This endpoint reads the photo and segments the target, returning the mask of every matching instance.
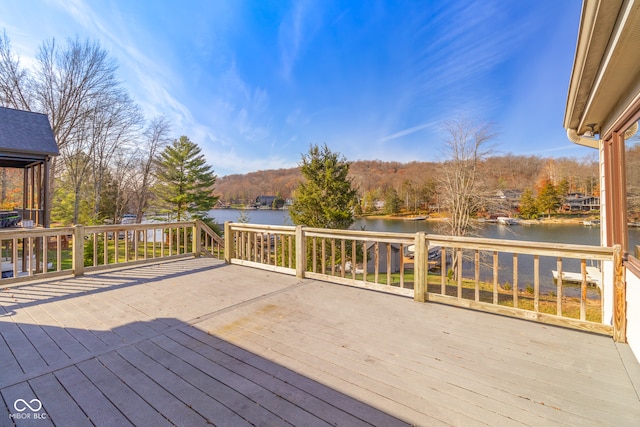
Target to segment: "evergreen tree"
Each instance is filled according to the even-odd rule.
[[[374,212],[376,210],[375,205],[375,195],[372,191],[367,191],[365,194],[363,201],[364,208],[364,212],[369,214]]]
[[[347,229],[354,221],[353,211],[357,202],[357,193],[347,176],[349,171],[349,163],[337,153],[331,152],[326,144],[322,147],[313,144],[306,155],[302,155],[301,171],[305,179],[297,188],[294,202],[290,209],[290,215],[294,224],[320,228]]]
[[[520,214],[525,218],[529,219],[533,219],[537,217],[539,210],[531,189],[525,189],[521,196],[520,201]]]
[[[401,205],[401,201],[396,190],[394,188],[390,188],[386,191],[385,198],[385,203],[383,212],[388,215],[393,214],[400,212]]]
[[[212,194],[217,177],[206,161],[199,147],[185,136],[181,136],[179,140],[175,140],[160,153],[157,176],[158,184],[156,191],[159,199],[163,202],[171,214],[179,221],[185,219],[195,219],[208,220],[207,212],[213,208],[218,198]]]
[[[563,178],[558,184],[556,187],[556,192],[560,205],[564,204],[566,200],[567,194],[569,193],[570,189],[570,184],[567,178]]]
[[[552,210],[556,210],[560,205],[560,199],[557,193],[557,190],[553,183],[549,181],[547,181],[538,192],[537,203],[538,207],[542,212],[546,212],[550,215]]]

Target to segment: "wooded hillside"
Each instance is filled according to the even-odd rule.
[[[529,156],[504,155],[491,157],[482,164],[482,176],[487,186],[499,190],[524,190],[528,188],[535,192],[546,182],[558,183],[563,180],[568,181],[569,191],[595,195],[598,191],[598,173],[596,157],[580,159],[564,158],[558,159]],[[412,204],[410,199],[418,198],[423,199],[436,191],[436,180],[439,164],[432,162],[413,162],[407,163],[376,161],[356,161],[351,163],[349,175],[361,198],[383,199],[388,191],[393,188],[403,203]],[[278,196],[284,199],[294,197],[294,192],[302,178],[299,168],[260,171],[242,175],[230,175],[219,178],[216,184],[215,193],[223,204],[241,204],[252,203],[259,195],[269,195]]]

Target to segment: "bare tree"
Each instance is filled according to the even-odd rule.
[[[137,159],[137,172],[133,180],[133,184],[132,204],[135,210],[137,222],[140,222],[149,205],[152,195],[152,188],[155,182],[155,168],[159,153],[167,146],[170,141],[169,133],[172,128],[165,116],[159,116],[152,120],[149,124],[144,134],[143,144],[139,147],[136,157]]]
[[[124,214],[129,211],[129,207],[132,202],[132,198],[135,193],[134,191],[136,176],[135,170],[136,166],[135,159],[130,155],[131,153],[123,148],[119,148],[115,153],[111,168],[112,186],[112,192],[113,200],[111,200],[112,206],[113,220],[116,221],[120,220]]]
[[[70,142],[79,145],[78,138],[87,136],[86,128],[88,116],[96,113],[96,109],[102,106],[100,98],[119,90],[121,84],[116,78],[117,67],[104,49],[96,42],[69,39],[63,48],[59,48],[54,40],[43,43],[37,55],[39,67],[34,76],[34,93],[40,110],[48,115],[57,144],[62,151]],[[56,168],[56,159],[52,162],[50,186],[53,190]]]
[[[75,225],[79,223],[80,207],[81,200],[87,197],[85,193],[87,186],[87,179],[91,170],[91,157],[93,153],[92,146],[89,141],[89,135],[90,127],[86,124],[75,131],[77,137],[72,139],[61,148],[61,157],[64,168],[64,172],[67,182],[71,185],[71,189],[73,194],[73,212],[72,221]],[[63,189],[61,189],[54,197],[62,195]]]
[[[491,124],[486,123],[476,124],[464,118],[444,122],[443,127],[445,133],[444,142],[444,153],[447,158],[440,166],[439,185],[440,203],[450,215],[445,223],[445,233],[454,236],[463,236],[468,234],[472,227],[471,217],[475,212],[488,205],[492,193],[485,186],[479,175],[480,164],[494,151],[491,142],[495,135]],[[454,250],[452,256],[452,270],[455,278],[462,273],[458,268],[458,251]]]
[[[98,220],[101,214],[100,209],[103,190],[106,179],[110,177],[110,170],[114,156],[118,150],[133,151],[133,146],[139,134],[143,118],[138,108],[124,91],[114,91],[100,98],[90,117],[92,131],[90,137],[92,167],[91,169],[93,181],[94,199],[93,204],[94,220]]]
[[[12,53],[10,41],[5,31],[0,36],[0,104],[7,107],[31,111],[32,100],[32,82],[27,71],[20,66],[19,58]]]
[[[445,145],[444,149],[447,159],[440,165],[441,171],[439,180],[441,203],[449,212],[448,229],[448,234],[455,236],[464,236],[469,232],[471,225],[471,215],[487,204],[490,193],[483,185],[482,179],[478,175],[479,164],[494,151],[491,142],[495,136],[491,123],[476,124],[464,119],[456,119],[444,123],[443,128],[445,132]]]

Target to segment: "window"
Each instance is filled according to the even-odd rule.
[[[640,258],[640,130],[637,122],[625,131],[625,152],[626,174],[626,194],[627,216],[627,230],[628,252],[638,258]]]

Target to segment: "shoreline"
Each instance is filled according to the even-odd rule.
[[[561,218],[553,217],[549,218],[545,217],[539,219],[529,220],[520,220],[521,224],[529,225],[546,224],[582,224],[585,220],[594,219],[589,216],[577,216],[573,217],[565,217]],[[422,221],[441,222],[446,220],[446,216],[435,217],[431,216],[424,219],[414,219],[416,216],[392,215],[377,215],[363,215],[355,217],[357,218],[365,218],[388,220]],[[478,219],[472,219],[472,222],[484,222]]]
[[[395,220],[422,222],[420,221],[437,222],[444,222],[447,218],[447,214],[437,213],[435,214],[408,214],[410,215],[396,214],[391,215],[385,214],[358,215],[354,217],[357,219]],[[537,219],[527,220],[523,219],[519,219],[519,223],[525,225],[550,224],[583,224],[583,221],[599,219],[599,215],[587,215],[580,215],[544,217]],[[264,209],[247,208],[239,209],[235,207],[229,208],[215,208],[211,210],[222,210],[253,211],[264,210],[268,211],[277,210],[284,210],[282,209]],[[482,223],[483,221],[479,219],[470,220],[475,223]],[[427,218],[421,218],[425,216]]]

